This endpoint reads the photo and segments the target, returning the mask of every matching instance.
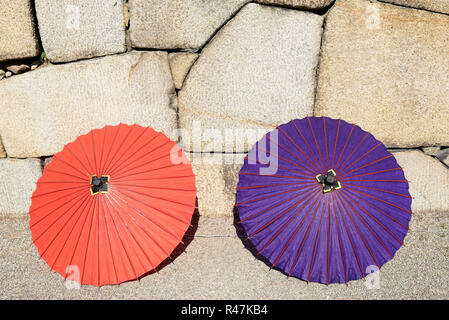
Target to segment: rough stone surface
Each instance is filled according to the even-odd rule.
[[[400,5],[422,9],[449,14],[449,1],[447,0],[380,0],[381,2],[385,2]]]
[[[39,46],[36,34],[30,0],[13,1],[9,0],[0,0],[0,61],[33,57],[39,55]]]
[[[36,12],[38,20],[39,30],[43,46],[48,58],[52,62],[64,62],[93,57],[106,55],[125,51],[125,32],[123,0],[94,0],[90,1],[78,0],[65,0],[61,1],[45,0],[35,0]]]
[[[435,211],[440,212],[445,211],[449,211],[449,187],[449,170],[441,163],[437,160],[419,151],[403,151],[394,153],[399,165],[403,168],[406,177],[410,182],[410,193],[414,198],[412,202],[412,209],[414,212]]]
[[[202,216],[232,216],[235,202],[235,190],[238,180],[238,173],[243,162],[244,154],[214,154],[210,155],[204,154],[194,153],[190,155],[192,161],[192,165],[196,178],[197,193],[199,214]]]
[[[437,156],[439,160],[446,164],[448,167],[449,165],[449,148],[445,148],[447,149],[440,150]]]
[[[447,299],[449,292],[447,284],[449,280],[449,273],[445,272],[449,255],[449,239],[447,233],[449,222],[449,212],[439,213],[426,212],[414,214],[410,226],[411,230],[405,239],[405,245],[395,254],[395,258],[384,265],[379,275],[379,289],[369,289],[363,280],[351,281],[347,287],[343,284],[324,285],[302,281],[273,270],[252,255],[243,245],[233,225],[233,217],[212,218],[200,217],[197,229],[192,241],[181,255],[157,273],[150,274],[139,281],[132,281],[116,286],[106,286],[99,288],[91,286],[82,286],[79,290],[65,287],[63,279],[59,274],[52,272],[44,261],[40,259],[37,250],[32,242],[28,224],[28,218],[0,220],[0,266],[2,273],[0,292],[0,299],[183,299],[316,299]]]
[[[35,188],[37,180],[42,175],[41,161],[38,159],[11,159],[0,159],[0,216],[4,216],[13,217],[22,216],[28,213],[31,202],[31,196]]]
[[[0,140],[0,158],[2,158],[6,157],[6,153],[3,145],[1,139]]]
[[[328,7],[331,3],[335,1],[336,0],[257,0],[258,3],[265,4],[271,4],[284,6],[296,8],[301,9],[312,9],[323,8]]]
[[[372,133],[380,140],[390,147],[407,147],[449,145],[449,122],[440,120],[449,118],[449,98],[449,84],[447,77],[449,70],[448,48],[449,44],[449,16],[413,9],[362,0],[339,0],[328,13],[319,70],[316,110],[316,115],[323,115],[335,118],[342,118],[349,122],[355,123]]]
[[[202,51],[201,55],[195,63],[186,78],[178,99],[180,124],[186,135],[193,134],[197,122],[201,122],[202,126],[220,131],[230,128],[243,131],[236,134],[236,144],[216,142],[213,146],[201,145],[182,145],[189,151],[209,151],[244,152],[266,132],[279,124],[287,122],[294,118],[301,118],[312,114],[313,110],[316,66],[318,61],[323,18],[312,13],[254,4],[248,4],[224,27],[220,30],[214,38]],[[226,133],[217,132],[216,136],[221,139],[229,138]],[[253,129],[259,129],[256,134],[249,133]],[[252,136],[243,142],[247,133]]]
[[[176,88],[181,89],[184,80],[194,62],[196,61],[200,54],[192,53],[170,53],[168,56],[169,61],[173,80]]]
[[[426,147],[422,148],[422,151],[426,154],[432,156],[437,156],[440,151],[440,147]]]
[[[31,70],[35,70],[36,69],[43,64],[40,58],[36,58],[31,61]]]
[[[229,0],[225,1],[219,0],[130,0],[130,12],[131,16],[130,33],[131,42],[133,47],[144,48],[175,49],[197,49],[203,46],[216,31],[240,8],[249,0]]]
[[[14,74],[19,74],[30,70],[30,66],[29,66],[25,64],[11,64],[6,67],[7,69],[8,70]]]
[[[8,155],[12,157],[37,157],[56,154],[67,143],[95,128],[101,128],[106,125],[114,125],[120,122],[131,124],[149,125],[158,131],[162,131],[170,137],[175,137],[176,115],[172,101],[175,94],[166,52],[133,52],[128,54],[111,56],[61,65],[53,65],[7,79],[1,80],[0,93],[0,135]]]
[[[43,165],[44,168],[50,163],[53,157],[49,157],[45,158]]]

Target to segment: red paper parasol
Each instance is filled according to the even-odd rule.
[[[196,194],[195,179],[191,166],[184,153],[174,142],[161,133],[147,127],[121,124],[91,131],[65,146],[46,167],[33,194],[30,210],[30,226],[33,241],[42,257],[51,268],[66,278],[75,272],[76,277],[70,279],[80,283],[101,286],[107,284],[116,284],[135,279],[155,268],[168,257],[181,241],[190,224],[195,207]]]

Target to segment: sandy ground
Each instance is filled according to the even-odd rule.
[[[447,267],[449,252],[449,213],[418,213],[413,216],[410,231],[405,240],[406,246],[398,251],[394,259],[382,267],[378,289],[369,289],[363,280],[353,281],[347,286],[343,284],[325,285],[313,283],[309,284],[296,278],[288,278],[278,270],[270,270],[267,265],[253,256],[240,239],[233,224],[233,217],[219,218],[211,218],[199,217],[197,229],[192,240],[183,253],[157,273],[150,274],[137,281],[132,281],[116,286],[105,286],[100,288],[89,286],[83,286],[78,289],[68,289],[61,276],[50,270],[44,261],[40,259],[36,249],[31,241],[31,235],[28,229],[28,218],[1,218],[0,223],[0,299],[449,299],[449,273]]]

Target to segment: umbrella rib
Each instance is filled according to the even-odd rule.
[[[125,142],[128,138],[133,130],[134,130],[135,126],[131,126],[131,127],[126,134],[126,135],[124,138],[119,144],[117,149],[114,153],[111,159],[107,165],[105,165],[105,172],[107,172],[110,166],[120,150],[121,150]]]
[[[66,172],[63,172],[46,167],[45,170],[51,172],[57,173],[63,175],[65,175],[82,180],[84,182],[86,182],[86,177],[84,177],[82,178],[75,175],[70,174]]]
[[[317,245],[320,233],[321,228],[321,224],[324,210],[323,209],[320,213],[320,218],[318,226],[318,228],[315,241],[314,248],[312,256],[311,265],[310,265],[308,277],[307,282],[307,284],[310,280],[311,273],[313,268]]]
[[[251,175],[267,177],[285,178],[297,179],[302,180],[308,180],[312,181],[313,180],[309,177],[307,178],[295,176],[291,176],[273,175],[268,175],[256,173],[244,172],[239,172],[240,175]]]
[[[341,164],[342,170],[340,174],[344,174],[346,171],[346,170],[350,168],[356,163],[370,153],[382,144],[380,141],[379,143],[366,152],[361,156],[353,162],[347,166],[343,168]]]
[[[104,204],[105,202],[105,197],[101,197],[100,201],[101,209],[102,209],[101,212],[103,213],[103,217],[105,225],[105,232],[107,236],[109,247],[109,251],[111,256],[111,260],[114,271],[115,279],[116,280],[115,283],[119,283],[118,276],[115,264],[114,257],[112,249],[112,244],[110,239],[109,230],[109,229],[106,217]]]
[[[338,197],[341,202],[343,207],[347,215],[355,228],[356,228],[357,232],[365,245],[369,253],[373,259],[377,267],[380,269],[380,267],[370,248],[362,234],[354,221],[349,213],[348,209],[347,209],[346,205],[342,196],[340,198],[340,194],[337,194],[337,199]],[[357,216],[359,215],[355,212],[357,215]]]
[[[352,191],[348,190],[350,192],[351,196],[353,196],[362,201],[373,208],[380,212],[384,215],[386,216],[397,223],[398,224],[407,230],[409,230],[409,228],[405,226],[401,223],[385,212],[376,206],[372,204],[371,204],[365,200],[354,194]]]
[[[170,153],[167,155],[165,154],[160,157],[147,162],[143,164],[141,164],[128,170],[120,173],[122,174],[117,176],[118,178],[122,178],[125,175],[129,176],[136,175],[136,173],[132,174],[128,174],[128,172],[139,168],[148,164],[154,163],[154,162],[164,158],[168,158],[177,152],[172,152],[174,153]],[[177,164],[171,163],[170,165],[163,167],[152,168],[152,169],[137,173],[138,174],[155,171],[158,170],[176,166],[180,165],[184,165],[182,164]],[[164,144],[167,145],[170,141]]]
[[[379,225],[386,231],[390,234],[402,245],[403,245],[402,241],[397,238],[390,230],[381,223],[372,215],[357,203],[357,201],[355,201],[349,197],[349,194],[344,192],[341,193],[345,196],[345,197],[349,199],[353,202],[368,215],[375,221],[376,221],[378,225]],[[356,199],[357,198],[364,201],[365,200],[358,198],[356,195]],[[367,203],[366,200],[365,203]],[[406,229],[408,229],[407,227]]]
[[[86,153],[86,149],[85,146],[84,146],[81,138],[79,138],[78,141],[79,145],[80,144],[83,155],[84,153],[85,158],[87,161],[88,166],[90,167],[88,171],[90,172],[94,171],[94,168],[90,162],[90,159],[88,157]]]
[[[54,261],[50,268],[53,270],[54,266],[58,260],[62,251],[63,251],[65,247],[70,236],[70,234],[68,234],[65,240]],[[52,243],[56,238],[58,234],[67,226],[69,221],[73,218],[74,214],[78,211],[81,206],[81,203],[80,205],[77,209],[71,216],[64,226],[58,231],[57,235],[53,238]],[[83,215],[79,214],[75,222],[74,226],[74,228],[82,216]],[[85,198],[85,206],[84,204],[83,210],[87,207],[88,201],[87,202],[88,198]],[[51,246],[49,245],[45,250],[44,252]],[[45,254],[43,253],[40,255],[42,256]]]
[[[237,203],[236,202],[235,206],[239,206],[245,204],[254,202],[262,200],[273,197],[284,194],[296,191],[303,189],[304,188],[295,188],[297,189],[292,189],[284,191],[279,193],[271,194],[270,195],[243,202]]]
[[[293,153],[284,146],[279,143],[275,141],[270,139],[268,135],[266,137],[271,141],[272,141],[277,145],[285,150],[290,154],[292,155],[301,162],[309,168],[310,169],[302,168],[303,169],[311,173],[312,174],[314,174],[313,169],[308,164]]]
[[[46,195],[54,193],[56,193],[64,191],[76,189],[85,188],[85,186],[77,186],[73,187],[67,188],[62,189],[54,190],[48,192],[35,195],[32,195],[32,199],[40,197]]]
[[[280,169],[288,171],[294,172],[302,176],[310,178],[310,175],[303,174],[301,171],[293,170],[295,169],[290,169],[285,167],[279,166],[276,167],[279,169]],[[258,160],[256,160],[248,157],[246,158],[250,161],[253,161],[258,162],[258,163],[263,165],[263,163],[262,163]]]
[[[93,159],[94,163],[94,168],[96,171],[96,175],[98,175],[101,173],[98,170],[96,156],[96,151],[94,139],[94,130],[92,130],[89,135],[90,135],[92,142]]]
[[[315,154],[312,150],[309,144],[303,135],[301,131],[297,125],[295,120],[292,120],[293,123],[298,133],[300,133],[301,136],[304,141],[309,149],[316,162],[320,167],[321,165],[318,160]],[[318,171],[320,171],[317,166],[316,167],[314,163],[314,165]],[[324,169],[324,168],[321,168],[322,172],[326,171]],[[309,161],[311,161],[310,159]]]
[[[386,193],[403,197],[408,198],[413,198],[409,195],[405,195],[403,194],[390,191],[376,188],[360,185],[359,184],[345,183],[345,185],[347,185],[359,187],[371,190],[382,192]]]
[[[336,136],[335,141],[333,153],[332,158],[332,166],[331,166],[333,169],[334,165],[335,155],[337,144],[338,138],[340,127],[340,125],[341,119],[338,119],[338,123]]]
[[[171,232],[166,229],[162,226],[157,223],[148,216],[133,206],[128,202],[126,200],[115,194],[114,195],[116,196],[123,202],[127,204],[128,206],[150,222],[161,230],[170,235],[177,241],[182,243],[182,239],[181,239]],[[154,210],[158,211],[155,209],[154,209]]]
[[[140,174],[152,172],[169,168],[175,167],[181,165],[179,164],[173,164],[172,162],[172,164],[165,166],[161,167],[153,168],[152,169],[129,174],[130,173],[125,172],[120,175],[118,175],[113,179],[116,180],[126,178],[137,175],[142,175]],[[139,167],[137,167],[133,169],[137,169]]]
[[[52,161],[56,160],[60,161],[69,166],[83,175],[83,176],[86,175],[90,178],[88,170],[83,166],[86,171],[87,172],[83,172],[79,169],[74,166],[68,162],[67,162],[60,157],[60,153],[59,153],[55,155],[54,154]],[[45,169],[50,171],[49,166],[46,166]],[[85,179],[84,177],[83,179]]]
[[[103,140],[102,146],[100,150],[101,151],[100,155],[99,168],[99,174],[103,174],[103,157],[105,149],[105,145],[107,130],[108,126],[107,125],[104,129]]]
[[[323,117],[323,122],[324,134],[325,144],[327,160],[327,168],[329,168],[329,154],[328,149],[327,136],[326,127],[326,123],[325,121],[326,117]]]
[[[94,200],[94,205],[89,226],[86,249],[84,255],[82,271],[81,278],[81,283],[83,283],[84,276],[86,272],[85,268],[86,266],[87,253],[89,249],[89,244],[91,236],[92,227],[93,221],[96,211],[95,209],[98,201],[95,197]]]
[[[258,215],[272,209],[277,207],[287,202],[297,198],[298,197],[302,195],[303,194],[296,195],[290,198],[265,209],[246,218],[239,221],[239,223],[240,223],[253,218]]]
[[[66,197],[67,196],[62,196],[56,199],[51,202],[46,202],[39,207],[35,208],[34,209],[33,207],[31,212],[34,212],[43,208],[61,199]],[[57,210],[66,204],[68,203],[66,202],[61,205],[61,206],[56,209],[52,210],[49,214],[48,212],[47,215],[50,214],[56,210]],[[41,219],[36,222],[35,222],[31,225],[30,226],[30,227],[34,226],[37,222],[38,223],[42,218]],[[81,190],[75,193],[76,194],[83,192],[83,190]],[[72,201],[74,199],[73,197]]]
[[[154,242],[159,249],[164,252],[165,255],[169,256],[170,254],[161,246],[159,244],[141,225],[136,219],[131,216],[133,215],[128,214],[128,215],[133,222],[145,233],[150,240]],[[128,207],[135,211],[142,216],[152,223],[154,225],[160,229],[165,232],[167,232],[158,225],[156,224],[150,219],[136,209],[123,199],[121,197],[117,196],[118,199],[122,202]],[[111,195],[111,198],[119,205],[118,201]],[[174,238],[178,241],[180,240],[176,237]]]
[[[97,197],[97,204],[98,212],[96,216],[97,220],[97,283],[99,287],[100,285],[100,277],[101,279],[100,270],[100,256],[101,258],[100,251],[100,197]]]
[[[408,210],[398,206],[394,204],[384,200],[368,194],[362,192],[349,186],[347,186],[347,188],[354,191],[358,193],[374,199],[380,201],[397,208],[401,210],[410,214],[412,214],[414,213]]]
[[[293,270],[296,265],[297,261],[302,250],[304,244],[308,236],[310,229],[311,225],[312,225],[319,208],[322,203],[323,197],[321,197],[319,203],[316,208],[316,209],[312,218],[312,220],[309,224],[305,235],[298,250],[288,276],[291,276]]]
[[[393,182],[408,183],[408,181],[406,180],[390,180],[382,179],[378,180],[374,179],[362,179],[358,180],[346,179],[339,179],[343,182],[351,181],[352,182]],[[358,184],[357,185],[358,187]]]
[[[316,199],[319,194],[320,190],[316,190],[318,191],[312,196],[314,197],[309,197],[306,203],[304,203],[302,207],[286,222],[273,236],[264,246],[263,248],[258,251],[257,255],[259,255],[273,240],[277,238],[277,237],[285,227],[287,227],[291,222],[301,211],[312,199]]]
[[[272,187],[277,186],[281,186],[296,185],[303,184],[300,182],[296,182],[298,183],[292,183],[278,184],[260,185],[255,186],[241,187],[236,187],[236,190],[244,190],[258,188]]]
[[[355,201],[351,199],[343,192],[342,193],[342,198],[345,203],[348,204],[351,209],[368,228],[374,236],[380,243],[392,258],[393,256],[376,233],[374,231],[371,227],[357,212],[351,204],[347,199],[348,198],[367,214],[382,227],[386,230],[388,231],[388,229],[384,227],[385,226],[378,221],[370,214],[364,209],[358,205]]]
[[[194,175],[190,175],[188,176],[179,176],[163,177],[151,178],[152,181],[159,180],[175,179],[186,178],[190,178],[195,177]],[[139,178],[133,178],[133,181],[146,181],[149,179],[145,177],[144,178],[137,179]],[[118,180],[120,180],[127,177],[123,177],[119,179],[114,179],[114,183]]]
[[[327,243],[327,278],[326,282],[327,286],[329,284],[330,260],[330,201],[328,201],[328,216],[327,214],[328,222]],[[332,197],[331,198],[332,200]]]
[[[138,277],[134,268],[134,266],[130,259],[130,258],[126,249],[124,245],[122,237],[118,229],[114,218],[111,210],[108,203],[110,200],[108,199],[109,193],[108,196],[105,197],[106,199],[104,203],[106,204],[107,210],[112,221],[114,226],[115,231],[119,239],[126,257],[132,270],[134,277],[134,279],[137,279]],[[142,264],[140,260],[141,259],[138,259],[141,264]]]
[[[118,162],[121,160],[126,153],[127,152],[123,153],[118,157],[114,163],[113,165],[112,161],[109,166],[111,167],[111,173],[112,174],[119,168],[118,166]],[[149,128],[143,128],[142,132],[141,132],[135,140],[131,143],[127,143],[128,146],[131,146],[135,144],[146,132],[146,130]],[[139,151],[141,151],[144,146],[143,146],[140,148],[127,158],[124,161],[125,162],[132,156]],[[123,161],[119,164],[122,165],[123,163]],[[112,170],[113,167],[114,168],[115,166],[115,170]],[[124,144],[124,141],[123,142]],[[118,154],[118,151],[117,152]]]
[[[263,226],[254,232],[249,236],[246,238],[249,239],[253,237],[253,236],[263,230],[270,225],[275,221],[280,218],[286,213],[290,211],[297,206],[302,202],[306,200],[308,198],[302,198],[294,204],[285,210],[280,214],[271,220]],[[310,196],[310,194],[307,195]],[[298,211],[299,212],[300,208]]]
[[[340,175],[340,177],[344,177],[351,173],[359,170],[363,168],[367,167],[371,165],[387,159],[393,157],[393,155],[391,154],[389,155],[384,157],[371,162],[367,164],[360,167],[354,169],[342,175]]]
[[[343,224],[345,228],[346,232],[347,235],[352,247],[354,255],[356,259],[361,273],[363,278],[364,278],[364,274],[365,274],[362,268],[358,257],[357,252],[354,245],[350,234],[348,229],[341,209],[336,195],[335,200],[336,200],[335,203],[336,203],[340,213],[341,217],[341,221],[343,221]]]
[[[162,159],[166,157],[170,157],[172,155],[177,153],[175,152],[171,153],[165,154],[164,155],[158,158],[154,159],[152,159],[144,163],[134,167],[127,169],[128,165],[133,163],[134,162],[130,162],[125,166],[120,169],[121,171],[121,175],[119,176],[122,176],[130,171],[137,169],[148,164],[153,163],[158,160]],[[149,152],[145,154],[145,157],[157,150],[158,150],[164,146],[168,145],[171,141],[169,140]],[[117,171],[117,169],[112,172],[113,175]],[[174,166],[180,164],[173,164]],[[143,159],[144,157],[140,158]]]
[[[389,230],[373,216],[367,211],[363,208],[355,201],[345,193],[342,193],[345,197],[349,199],[354,203],[367,214],[379,225],[386,231],[390,234],[402,245],[403,245],[402,241],[400,240]],[[393,256],[387,248],[382,241],[371,228],[367,222],[358,214],[357,215],[365,224],[375,236],[377,240],[381,243],[384,248],[388,253],[392,258]],[[353,211],[355,212],[354,208],[352,207],[350,203],[346,200]]]
[[[158,197],[151,195],[143,193],[130,189],[123,187],[119,188],[130,192],[131,192],[154,199],[162,200],[165,201],[189,207],[191,207],[191,204],[189,204],[177,201],[171,199],[161,198],[163,197]]]
[[[345,281],[346,285],[348,283],[348,279],[346,266],[344,256],[343,247],[342,245],[340,233],[338,221],[336,211],[336,207],[335,205],[336,201],[334,197],[334,193],[331,193],[332,204],[333,208],[334,217],[336,225],[337,233],[339,241],[340,250],[342,259],[343,266],[345,274]]]
[[[122,167],[128,160],[140,151],[145,150],[145,147],[155,140],[155,139],[161,135],[161,134],[159,131],[158,133],[154,135],[154,137],[145,143],[142,147],[137,150],[125,160],[120,163],[112,172],[113,173],[117,172],[120,168],[120,170],[124,170],[132,162],[128,162],[128,164],[124,167]],[[154,148],[147,153],[146,152],[144,156],[147,156],[157,149],[158,148]]]
[[[69,264],[66,266],[71,266],[72,264],[75,253],[78,247],[79,241],[80,240],[83,229],[83,227],[79,232],[77,240],[75,243],[75,245],[69,261]],[[84,226],[87,220],[90,210],[91,212],[93,200],[92,202],[92,197],[88,197],[89,201],[89,210],[86,211],[86,216],[84,220],[83,225]],[[68,275],[67,269],[66,269],[64,278],[66,281],[66,279]],[[84,270],[83,271],[84,273]],[[81,281],[80,282],[81,284]]]
[[[182,220],[179,218],[159,209],[152,206],[147,203],[141,201],[132,197],[124,192],[119,191],[121,190],[115,189],[113,190],[137,202],[141,203],[141,204],[168,216],[183,223],[187,223],[190,224],[190,221],[187,222]]]
[[[315,143],[319,153],[320,159],[322,163],[324,171],[326,171],[326,170],[323,157],[317,141],[316,136],[309,117],[307,117],[308,122],[310,130],[311,130]]]
[[[250,239],[255,235],[259,233],[259,232],[263,230],[270,225],[279,218],[283,216],[286,213],[290,211],[299,204],[306,199],[301,199],[288,208],[286,209],[277,216],[276,217],[272,219],[264,225],[247,237],[246,239]]]
[[[80,182],[82,181],[77,182],[79,181],[39,181],[35,183],[38,184],[51,184],[55,183],[62,184],[66,183],[71,184],[80,184],[87,185],[86,181]]]
[[[313,161],[308,157],[305,153],[294,141],[281,127],[278,127],[281,131],[295,146],[309,161],[315,168],[318,171],[320,171]],[[313,172],[313,169],[309,166],[312,170]]]
[[[196,190],[194,189],[186,189],[172,188],[162,187],[144,186],[139,186],[128,184],[123,183],[119,182],[114,182],[114,185],[122,186],[137,187],[142,188],[163,190],[178,191],[192,192],[196,192]]]
[[[312,205],[300,222],[296,228],[294,232],[290,237],[286,244],[284,246],[282,250],[277,257],[273,263],[271,267],[272,268],[274,268],[276,264],[283,254],[291,241],[294,237],[299,229],[303,224],[305,220],[314,207],[314,205]],[[321,203],[321,199],[320,197],[320,201]]]
[[[266,137],[271,141],[272,141],[277,144],[277,145],[285,150],[290,154],[292,155],[301,162],[305,164],[309,169],[301,167],[303,169],[311,173],[312,174],[314,174],[313,170],[308,164],[298,157],[293,153],[290,151],[285,147],[281,145],[281,144],[274,141],[269,138],[268,135]]]
[[[347,161],[351,158],[354,153],[359,147],[363,142],[369,134],[367,132],[360,141],[354,148],[350,154],[346,158],[335,170],[335,171],[339,171]],[[340,175],[344,172],[343,171],[339,173],[341,174]]]
[[[115,134],[111,142],[110,144],[109,142],[109,150],[107,155],[104,161],[103,165],[102,172],[107,172],[105,171],[106,167],[106,163],[107,164],[110,162],[108,161],[113,147],[115,143],[116,139],[121,128],[121,125],[118,125],[117,128],[117,130],[115,130]]]
[[[67,205],[78,198],[74,197],[72,199],[66,202],[65,202],[56,208],[45,214],[46,215],[42,217],[38,220],[33,222],[32,225],[30,222],[30,228],[34,227],[36,225],[42,221],[50,215],[56,211]],[[47,202],[42,206],[40,207],[35,209],[33,208],[32,212],[34,212],[37,210],[39,210],[45,206],[52,203],[53,202]],[[65,198],[65,196],[61,197],[57,199]],[[81,193],[81,191],[78,192]]]
[[[86,203],[85,207],[86,205],[87,207],[87,202],[88,198],[84,197],[84,201],[80,203],[78,207],[74,210],[72,214],[69,218],[67,222],[58,231],[52,239],[48,244],[46,248],[42,251],[41,256],[43,256],[46,252],[53,242],[58,236],[66,226],[67,224],[78,210],[81,208],[84,203]],[[65,215],[68,211],[65,212],[65,213],[61,215],[50,224],[47,227],[47,228],[42,231],[33,241],[36,242],[52,227],[55,223]]]
[[[128,231],[128,232],[132,237],[135,242],[138,246],[151,266],[151,269],[154,269],[156,267],[149,258],[146,252],[140,243],[134,235],[132,231],[128,225],[124,220],[118,209],[117,209],[115,204],[112,203],[112,199],[118,205],[119,205],[117,201],[114,198],[111,194],[108,198],[115,210],[121,221]],[[131,221],[138,227],[143,230],[146,235],[148,236],[148,235],[141,226],[137,222],[128,212],[127,214],[130,218]],[[144,269],[145,269],[145,267],[140,259],[138,259]],[[152,239],[151,236],[150,239]]]
[[[403,169],[400,167],[396,167],[398,168],[394,168],[382,170],[361,174],[350,176],[346,176],[346,179],[357,177],[370,175],[382,173],[398,170],[399,170]],[[341,177],[339,178],[343,181],[345,179],[341,179]]]
[[[305,169],[299,165],[298,164],[288,160],[289,159],[286,159],[277,154],[274,154],[269,151],[259,147],[260,146],[256,145],[256,149],[261,150],[266,153],[273,155],[277,158],[282,160],[295,166],[296,167],[303,169]]]
[[[341,151],[337,161],[335,165],[335,167],[338,167],[339,163],[344,152],[346,148],[348,142],[353,132],[355,125],[353,124],[351,128],[350,132],[346,140],[342,151]]]
[[[86,171],[88,176],[90,177],[90,171],[81,160],[73,151],[69,148],[70,144],[67,144],[64,149],[67,149],[73,156],[83,167]],[[57,159],[64,162],[64,163],[68,164],[68,162],[63,161],[58,155]]]

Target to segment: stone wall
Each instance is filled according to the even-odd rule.
[[[173,0],[106,0],[16,1],[0,0],[0,216],[22,216],[27,214],[32,192],[45,164],[67,143],[92,129],[122,122],[151,126],[178,140],[191,157],[197,178],[200,215],[213,216],[232,215],[238,173],[245,151],[265,133],[279,124],[310,115],[341,118],[359,125],[372,133],[394,151],[409,180],[415,211],[449,211],[449,59],[449,6],[446,1],[360,0],[231,0],[227,1]],[[199,144],[192,139],[200,130]]]

